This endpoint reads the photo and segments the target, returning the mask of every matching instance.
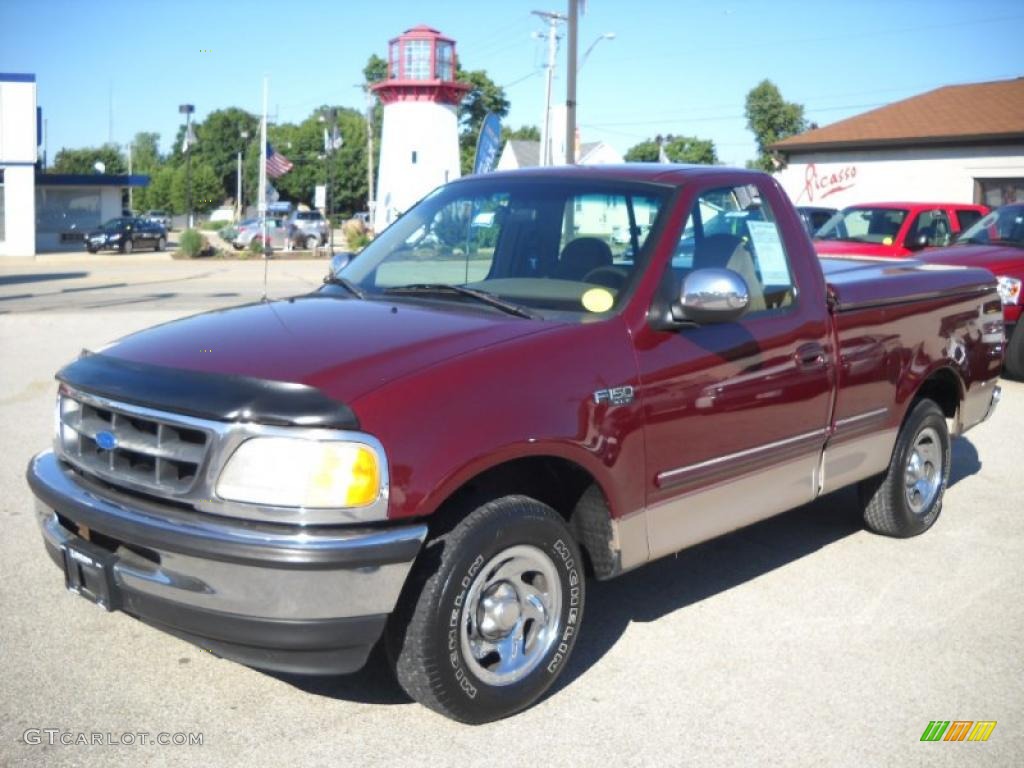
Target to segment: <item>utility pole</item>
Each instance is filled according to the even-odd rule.
[[[368,182],[367,207],[371,224],[374,220],[376,204],[374,185],[374,154],[373,125],[374,97],[367,87],[366,92],[367,97],[366,116],[367,138],[368,145],[367,152],[367,178]]]
[[[539,161],[539,166],[547,166],[552,164],[553,156],[551,149],[551,128],[550,123],[552,90],[557,51],[557,27],[559,23],[566,20],[566,16],[554,12],[532,11],[533,14],[548,22],[548,51],[547,76],[544,119],[541,132],[541,143]]]
[[[133,151],[132,153],[133,145],[130,141],[127,146],[128,172],[129,177],[132,175],[133,169],[132,165],[133,161]],[[129,179],[128,191],[129,205],[130,210],[134,211],[133,198],[133,188],[131,184],[131,180]]]
[[[194,112],[194,105],[190,104],[179,105],[179,113],[186,114],[186,128],[184,141],[183,143],[186,154],[186,175],[187,197],[187,228],[193,228],[192,198],[191,175],[192,138],[191,123],[191,116]]]
[[[242,145],[237,154],[237,174],[236,197],[236,221],[241,221],[244,212],[243,195],[242,156],[245,143],[249,137],[249,132],[246,130],[240,130],[240,137],[242,141]]]
[[[565,164],[574,164],[576,159],[575,147],[576,129],[577,54],[578,40],[578,0],[568,0],[567,65],[566,127],[565,150]]]

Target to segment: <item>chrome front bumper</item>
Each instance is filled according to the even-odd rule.
[[[372,529],[346,527],[302,529],[225,519],[122,494],[82,477],[48,450],[31,459],[26,476],[37,499],[37,513],[48,553],[68,576],[67,551],[95,552],[104,563],[110,585],[107,609],[119,608],[216,653],[254,666],[289,672],[349,672],[360,667],[382,631],[428,530],[424,524]]]

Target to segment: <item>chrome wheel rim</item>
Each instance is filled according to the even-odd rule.
[[[933,427],[927,427],[918,433],[908,457],[905,469],[905,494],[907,502],[912,512],[919,515],[926,512],[936,497],[941,486],[943,467],[943,446],[938,433]]]
[[[504,550],[487,562],[474,579],[468,591],[460,619],[461,649],[467,665],[476,677],[488,684],[498,686],[510,685],[529,675],[540,663],[557,639],[561,630],[562,584],[557,567],[546,554],[534,546],[518,545]]]

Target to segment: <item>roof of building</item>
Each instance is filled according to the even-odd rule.
[[[515,157],[520,168],[539,166],[541,141],[510,139],[508,144]],[[587,142],[580,144],[578,162],[584,163],[588,154],[602,145],[604,142]]]
[[[26,82],[33,83],[36,81],[36,77],[34,73],[0,73],[0,82]]]
[[[135,174],[131,175],[123,174],[73,174],[37,173],[36,178],[36,186],[106,186],[129,187],[146,187],[150,182],[150,176]]]
[[[1024,140],[1024,77],[1014,79],[943,87],[863,113],[859,115],[776,142],[771,148],[784,152],[888,146],[914,146],[924,144],[958,144],[986,141]]]

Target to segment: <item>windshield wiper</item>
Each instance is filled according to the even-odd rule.
[[[420,283],[387,288],[383,292],[389,294],[427,294],[452,293],[462,296],[466,296],[515,316],[531,319],[537,319],[538,315],[519,305],[502,299],[488,292],[457,285],[441,283]]]
[[[365,292],[349,279],[335,275],[328,275],[323,280],[323,284],[334,285],[338,285],[344,288],[359,299],[365,299]]]

